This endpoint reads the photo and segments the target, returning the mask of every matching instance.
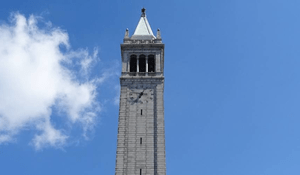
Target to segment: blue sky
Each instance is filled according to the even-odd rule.
[[[0,3],[0,59],[1,63],[0,80],[0,105],[0,135],[4,136],[0,145],[0,174],[44,175],[63,174],[85,175],[114,174],[117,135],[118,107],[116,100],[118,93],[120,66],[120,47],[126,28],[133,33],[140,16],[140,9],[144,6],[147,10],[147,17],[153,31],[160,27],[165,48],[165,98],[166,156],[167,174],[178,175],[300,175],[300,169],[300,92],[300,70],[300,49],[300,1],[292,0],[237,0],[157,1],[120,0],[102,1],[54,0],[50,1],[40,0],[11,0]],[[14,33],[17,19],[30,21],[30,14],[36,23],[25,25],[26,30],[19,32],[30,38],[25,40]],[[29,49],[18,51],[20,45],[23,41]],[[51,65],[49,72],[43,71]],[[12,32],[11,36],[4,32]]]

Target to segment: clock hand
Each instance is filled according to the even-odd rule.
[[[144,90],[139,94],[139,98],[141,98],[142,94],[143,96]]]
[[[144,95],[145,88],[139,95],[136,99],[132,100],[132,102],[138,102],[138,101],[142,96],[143,95]]]
[[[141,97],[143,94],[143,92],[140,93],[138,98],[142,98]]]

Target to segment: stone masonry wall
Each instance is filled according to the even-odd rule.
[[[161,76],[160,78],[146,78],[142,79],[134,78],[121,78],[120,110],[119,113],[118,140],[117,146],[116,171],[115,175],[166,175],[165,154],[165,142],[164,119],[164,104],[163,100],[164,80]]]

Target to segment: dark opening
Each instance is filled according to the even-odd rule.
[[[139,58],[139,72],[146,72],[146,59],[145,55],[140,55]]]
[[[140,169],[140,175],[142,175],[142,169]]]
[[[131,55],[130,58],[130,72],[137,72],[137,56],[135,55]]]
[[[141,110],[141,116],[142,114],[142,108]]]
[[[155,62],[154,55],[149,55],[148,58],[148,72],[155,72]]]
[[[140,144],[142,144],[142,138],[140,138]]]

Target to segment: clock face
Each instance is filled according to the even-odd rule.
[[[140,104],[151,102],[149,101],[153,100],[153,98],[154,92],[153,94],[153,89],[132,89],[129,94],[129,96],[128,101],[132,103],[130,104],[140,103],[142,103]]]

